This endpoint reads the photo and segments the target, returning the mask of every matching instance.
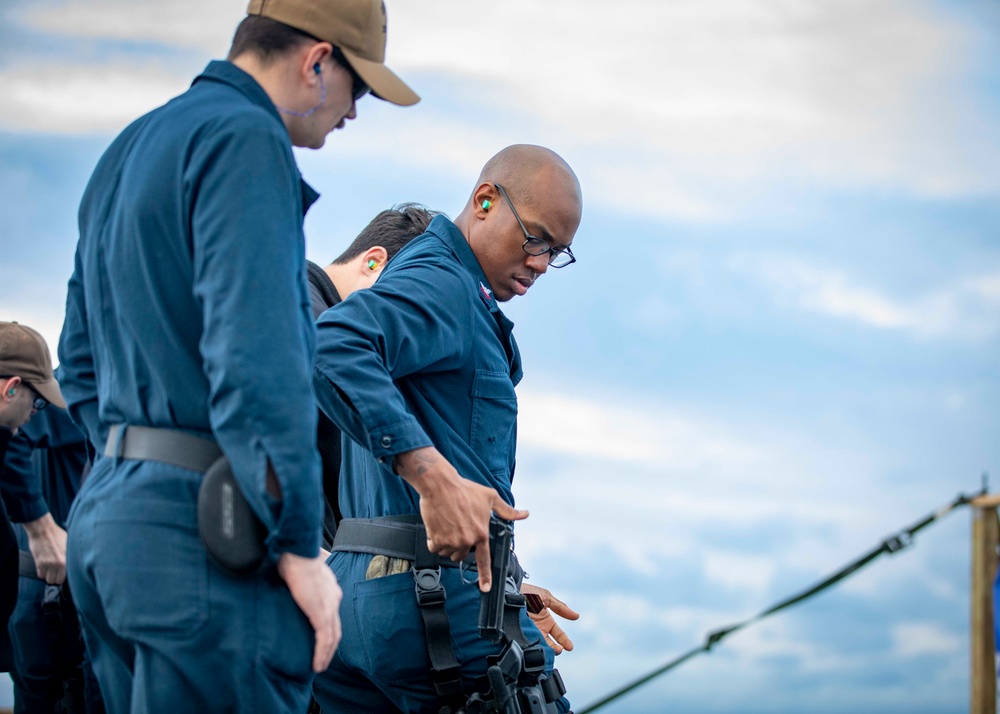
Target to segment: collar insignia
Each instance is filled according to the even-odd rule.
[[[487,304],[488,305],[492,305],[493,299],[491,290],[485,286],[481,281],[480,284],[480,295]]]

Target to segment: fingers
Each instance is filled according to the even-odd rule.
[[[64,583],[65,579],[65,571],[60,572],[57,568],[46,568],[41,572],[39,573],[42,579],[49,585],[60,585]]]
[[[567,620],[575,620],[579,619],[580,615],[565,603],[557,598],[549,594],[549,601],[547,605],[554,613]],[[572,649],[570,647],[566,649]]]
[[[564,650],[572,651],[574,646],[572,641],[559,625],[554,623],[549,635],[554,642],[553,648],[558,655]]]
[[[312,668],[315,673],[322,673],[327,669],[335,651],[337,642],[339,642],[339,634],[335,635],[331,629],[327,628],[321,628],[316,631],[314,654]]]
[[[497,494],[491,505],[493,511],[499,517],[506,520],[521,520],[526,519],[529,515],[529,511],[516,509],[508,504]]]
[[[430,552],[442,557],[446,557],[455,562],[463,560],[468,554],[471,548],[464,548],[464,549],[453,547],[449,545],[440,545],[432,538],[427,538],[427,547]]]
[[[341,639],[341,625],[339,617],[339,609],[342,593],[334,575],[319,557],[306,558],[285,552],[278,560],[278,574],[284,579],[295,602],[306,616],[315,633],[314,650],[312,661],[313,670],[318,673],[324,671],[328,666]]]
[[[317,593],[320,601],[315,609],[315,615],[307,614],[315,632],[315,641],[313,663],[313,672],[320,673],[325,671],[329,665],[340,641],[342,632],[339,614],[339,607],[342,594],[336,580],[331,571],[326,571],[330,574],[329,583],[323,583],[328,586]]]
[[[477,544],[476,552],[479,587],[481,592],[489,592],[492,587],[491,556],[488,537],[488,534],[486,539]]]
[[[65,580],[65,566],[58,563],[42,562],[36,562],[36,571],[39,578],[51,585],[61,585]]]

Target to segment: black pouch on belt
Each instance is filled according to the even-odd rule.
[[[266,529],[249,504],[239,487],[232,472],[228,459],[221,457],[212,464],[204,475],[198,497],[198,521],[199,535],[211,560],[224,571],[237,576],[252,574],[262,569],[267,561],[267,552],[264,544]]]

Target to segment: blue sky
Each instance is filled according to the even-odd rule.
[[[584,613],[570,628],[578,647],[558,661],[578,708],[699,643],[707,631],[742,619],[816,580],[961,491],[973,491],[983,470],[1000,475],[998,350],[1000,325],[1000,5],[986,0],[687,0],[553,0],[492,5],[468,0],[389,0],[389,62],[425,99],[407,110],[364,99],[356,122],[331,137],[323,151],[298,153],[304,176],[323,194],[306,221],[309,258],[327,263],[378,210],[411,199],[456,216],[484,160],[510,142],[540,143],[556,149],[576,168],[584,188],[585,216],[573,248],[579,263],[544,277],[527,296],[507,304],[525,359],[516,496],[533,514],[519,529],[519,551],[530,574]],[[223,55],[244,9],[243,1],[6,0],[0,14],[0,211],[3,216],[0,316],[37,326],[56,342],[75,241],[75,213],[83,187],[102,149],[127,122],[183,90],[208,59]],[[733,637],[720,647],[608,708],[606,712],[961,712],[968,704],[968,513],[960,512],[919,535],[916,546],[871,567],[834,591]]]

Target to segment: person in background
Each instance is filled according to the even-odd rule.
[[[404,203],[382,211],[363,229],[345,251],[329,265],[322,267],[312,262],[307,262],[310,299],[314,318],[318,319],[325,310],[339,303],[355,291],[373,285],[388,263],[404,245],[424,232],[432,219],[437,213],[415,203]],[[338,503],[338,489],[341,455],[341,431],[320,409],[318,416],[317,442],[322,462],[323,486],[325,501],[324,528],[324,548],[329,549],[332,544],[337,522],[342,518]]]
[[[54,377],[49,349],[42,336],[35,330],[19,323],[3,321],[0,325],[0,471],[2,471],[11,439],[37,412],[52,404],[62,408],[66,407],[59,384]],[[19,562],[17,540],[1,498],[0,500],[0,633],[6,636],[8,621],[17,603]],[[9,671],[12,665],[9,659],[9,647],[3,646],[0,650],[0,671]]]
[[[17,604],[8,626],[14,660],[11,672],[14,689],[14,713],[53,712],[100,714],[104,711],[97,683],[86,655],[78,618],[65,580],[66,564],[66,522],[72,502],[90,465],[91,457],[85,435],[75,426],[65,409],[51,408],[38,413],[11,441],[7,461],[0,475],[0,487],[16,533],[20,550],[21,572]]]

